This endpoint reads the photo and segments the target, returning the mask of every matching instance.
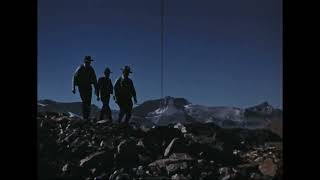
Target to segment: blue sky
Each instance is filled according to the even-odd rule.
[[[164,94],[176,97],[184,97],[193,103],[214,106],[228,106],[245,107],[266,101],[277,107],[282,107],[282,0],[166,0],[164,66]],[[160,43],[161,17],[160,0],[55,0],[38,0],[38,99],[51,99],[65,102],[80,101],[79,94],[73,95],[71,91],[71,83],[73,71],[82,63],[84,55],[91,55],[95,60],[92,65],[98,77],[102,75],[104,68],[108,66],[114,73],[110,75],[113,81],[121,75],[120,68],[126,64],[131,65],[133,71],[132,78],[136,87],[139,102],[160,97]],[[119,109],[112,100],[110,104],[113,109]],[[100,105],[93,95],[93,103]]]

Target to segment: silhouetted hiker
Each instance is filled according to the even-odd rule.
[[[136,93],[132,80],[129,78],[129,74],[132,73],[130,68],[129,66],[125,66],[122,70],[122,75],[116,82],[114,87],[115,93],[116,102],[118,105],[120,109],[120,111],[118,121],[120,124],[122,119],[126,114],[125,123],[128,123],[131,117],[132,109],[133,105],[132,100],[133,97],[134,99],[135,104],[137,104]]]
[[[109,106],[110,94],[113,94],[113,87],[112,82],[109,77],[111,72],[109,68],[106,68],[104,72],[104,77],[100,77],[98,81],[97,92],[98,97],[97,100],[99,101],[101,97],[101,100],[103,104],[103,106],[101,110],[100,117],[99,119],[102,120],[105,114],[112,123],[112,119],[111,110]]]
[[[77,69],[74,74],[73,79],[73,87],[72,91],[74,94],[76,93],[75,86],[78,86],[78,88],[82,102],[82,114],[84,119],[88,120],[90,115],[91,102],[92,94],[92,84],[94,84],[96,96],[97,94],[97,80],[95,72],[91,65],[92,60],[90,56],[85,56],[84,60],[84,64],[81,64]]]

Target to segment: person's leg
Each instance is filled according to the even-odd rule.
[[[120,110],[118,118],[118,121],[120,124],[123,118],[125,113],[123,105],[120,103],[118,103]]]
[[[110,97],[111,96],[107,96],[106,98],[105,105],[105,110],[107,117],[111,122],[112,120],[112,115],[111,110],[109,105]]]
[[[87,118],[86,107],[86,98],[85,94],[84,89],[83,87],[79,87],[79,92],[82,102],[82,113],[83,119],[86,119]]]
[[[83,118],[87,120],[89,119],[90,111],[90,102],[88,101],[88,97],[85,97],[83,103]]]
[[[129,123],[129,121],[131,117],[133,104],[131,100],[128,102],[127,101],[126,114],[125,123]]]
[[[87,119],[88,121],[90,114],[91,101],[92,93],[92,88],[90,87],[79,87],[79,91],[82,101],[82,111],[83,119]]]
[[[87,119],[87,113],[86,108],[86,104],[83,100],[82,105],[82,113],[83,119]]]
[[[100,112],[100,118],[98,119],[102,120],[104,116],[105,112],[105,107],[106,109],[105,104],[105,102],[102,102],[103,104],[102,108]]]
[[[87,101],[87,115],[89,120],[91,110],[91,106],[92,92],[92,87],[90,86],[89,90],[88,88],[88,93],[86,94],[87,96],[86,95]]]

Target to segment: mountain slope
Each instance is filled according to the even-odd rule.
[[[133,110],[133,114],[140,119],[134,122],[141,124],[146,124],[150,125],[163,126],[171,124],[180,123],[184,124],[191,123],[214,123],[223,128],[235,128],[258,129],[264,129],[268,128],[281,135],[282,131],[282,111],[273,107],[268,103],[264,102],[255,106],[246,108],[228,107],[211,107],[200,105],[192,104],[184,98],[176,98],[168,96],[162,99],[147,101]]]
[[[146,101],[134,108],[131,120],[131,123],[140,126],[152,127],[153,126],[165,126],[178,123],[184,124],[197,123],[213,123],[222,128],[234,128],[257,129],[269,129],[282,137],[282,111],[271,106],[268,102],[264,102],[255,106],[246,108],[228,107],[211,107],[193,104],[183,98],[176,98],[168,96],[163,99],[158,99]],[[48,100],[40,100],[38,103],[38,112],[48,111],[55,112],[66,113],[72,116],[81,115],[82,106],[81,102],[75,102],[65,103]],[[96,118],[100,110],[98,107],[92,104],[91,111],[91,116]],[[118,115],[118,111],[112,111],[113,120],[116,120]]]
[[[81,115],[82,113],[82,103],[80,102],[58,102],[51,100],[46,99],[44,100],[39,100],[38,103],[38,112],[54,112],[70,114],[69,112],[76,115]],[[95,105],[91,105],[91,116],[94,117],[99,113],[100,109]]]
[[[133,109],[133,115],[143,117],[147,116],[147,114],[154,111],[158,109],[163,101],[162,99],[157,99],[153,100],[149,100],[142,103],[142,104],[138,106]],[[173,104],[178,107],[180,108],[185,105],[190,104],[186,99],[182,98],[173,98]],[[169,98],[171,97],[166,97]]]
[[[161,103],[159,107],[155,110],[148,113],[147,112],[146,119],[147,119],[151,121],[155,124],[159,126],[165,126],[169,124],[179,123],[183,123],[183,124],[195,122],[192,117],[185,113],[184,108],[185,105],[189,103],[188,101],[180,99],[176,99],[169,96],[162,100],[164,101],[160,101]]]

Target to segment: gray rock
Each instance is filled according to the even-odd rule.
[[[68,170],[68,164],[66,164],[62,167],[62,171],[65,172]]]
[[[137,153],[137,147],[135,143],[131,141],[127,140],[122,140],[117,147],[117,152],[120,154],[126,154]]]
[[[122,140],[117,147],[116,161],[123,166],[130,166],[135,164],[138,163],[139,160],[138,147],[134,141],[130,140]]]
[[[101,120],[96,122],[98,124],[103,124],[109,122],[109,120]]]
[[[104,151],[100,152],[97,152],[88,156],[80,161],[80,166],[83,166],[91,160],[96,159],[100,156],[99,155],[103,154],[104,153],[106,152]]]
[[[265,160],[259,165],[259,169],[263,175],[271,176],[272,177],[276,175],[277,171],[277,169],[278,169],[276,164],[275,164],[271,158],[269,158]]]
[[[113,155],[112,151],[108,149],[104,150],[106,151],[101,151],[93,153],[86,157],[80,160],[80,167],[91,168],[97,168],[101,166],[105,168],[109,168],[112,167],[114,162]]]
[[[187,146],[186,148],[185,142],[184,142],[179,138],[174,138],[170,143],[165,150],[164,155],[166,157],[173,153],[186,153],[188,152],[187,150]]]
[[[174,174],[178,171],[180,170],[184,170],[188,168],[188,164],[185,162],[181,162],[179,163],[173,163],[166,166],[166,168],[168,175],[170,175]]]
[[[128,175],[130,174],[124,173],[117,175],[115,179],[116,180],[131,180],[130,176]]]
[[[172,180],[185,180],[189,179],[182,174],[176,174],[172,176],[171,179]]]

